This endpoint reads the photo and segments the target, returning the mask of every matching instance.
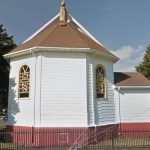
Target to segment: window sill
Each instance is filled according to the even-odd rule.
[[[96,98],[97,101],[107,101],[107,98]]]
[[[16,100],[21,101],[26,100],[30,100],[30,98],[19,98]]]

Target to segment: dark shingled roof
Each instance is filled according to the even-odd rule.
[[[114,75],[114,82],[116,86],[150,86],[150,81],[146,78],[140,73],[136,72],[115,72]]]
[[[11,51],[10,53],[15,52],[22,51],[22,50],[38,46],[45,47],[57,47],[76,48],[89,48],[101,51],[102,52],[111,56],[116,57],[115,55],[114,55],[108,50],[96,42],[85,33],[79,30],[79,28],[71,19],[69,22],[68,21],[66,26],[61,26],[59,20],[59,18],[57,18],[52,22],[35,36],[33,38],[26,42],[20,45],[16,48]]]

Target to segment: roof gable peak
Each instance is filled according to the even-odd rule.
[[[68,22],[72,21],[78,28],[78,30],[90,38],[94,41],[99,44],[103,47],[104,47],[102,43],[101,43],[88,31],[70,14],[68,14],[68,17],[67,22]],[[40,28],[29,37],[24,41],[21,43],[23,44],[27,42],[33,38],[48,26],[52,23],[54,22],[52,21],[54,21],[60,17],[60,13],[59,13],[55,16]]]

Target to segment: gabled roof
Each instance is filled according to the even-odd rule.
[[[70,15],[69,16],[65,26],[61,26],[60,23],[59,19],[59,15],[58,15],[55,17],[30,37],[16,48],[9,52],[9,54],[16,52],[19,52],[23,50],[35,47],[50,47],[76,48],[88,48],[92,49],[97,50],[105,54],[113,57],[116,59],[118,58],[108,50],[101,44],[88,32],[86,32],[86,29],[85,29]]]
[[[115,72],[114,75],[114,80],[115,86],[120,86],[118,87],[124,86],[125,88],[125,86],[129,87],[130,86],[134,87],[145,86],[150,86],[150,81],[146,78],[140,73],[136,72]]]

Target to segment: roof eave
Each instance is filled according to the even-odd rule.
[[[30,49],[26,49],[16,52],[14,52],[3,55],[5,59],[8,59],[13,58],[19,56],[26,55],[30,53],[31,47]]]
[[[68,51],[73,52],[90,52],[90,49],[88,48],[72,48],[58,47],[44,47],[36,46],[38,47],[34,47],[26,49],[16,52],[9,53],[4,55],[5,58],[8,59],[24,55],[30,54],[32,52],[33,54],[33,52],[35,53],[43,51],[47,51],[58,52],[56,51],[61,52],[59,51],[64,52],[70,52]]]
[[[69,52],[79,52],[94,53],[96,55],[100,55],[113,61],[114,62],[118,61],[119,59],[118,57],[111,55],[105,53],[98,50],[96,50],[89,48],[74,48],[58,47],[45,47],[37,46],[39,47],[34,47],[26,49],[16,52],[9,53],[4,55],[5,58],[8,59],[15,57],[16,57],[29,54],[32,52],[30,51],[37,53],[35,52],[46,51],[54,51],[52,52],[56,51]]]
[[[90,50],[94,53],[96,54],[94,55],[99,55],[111,60],[115,63],[116,62],[120,59],[114,55],[108,54],[98,50],[92,49]]]
[[[150,89],[150,86],[123,86],[115,85],[115,87],[113,88],[118,89]]]

